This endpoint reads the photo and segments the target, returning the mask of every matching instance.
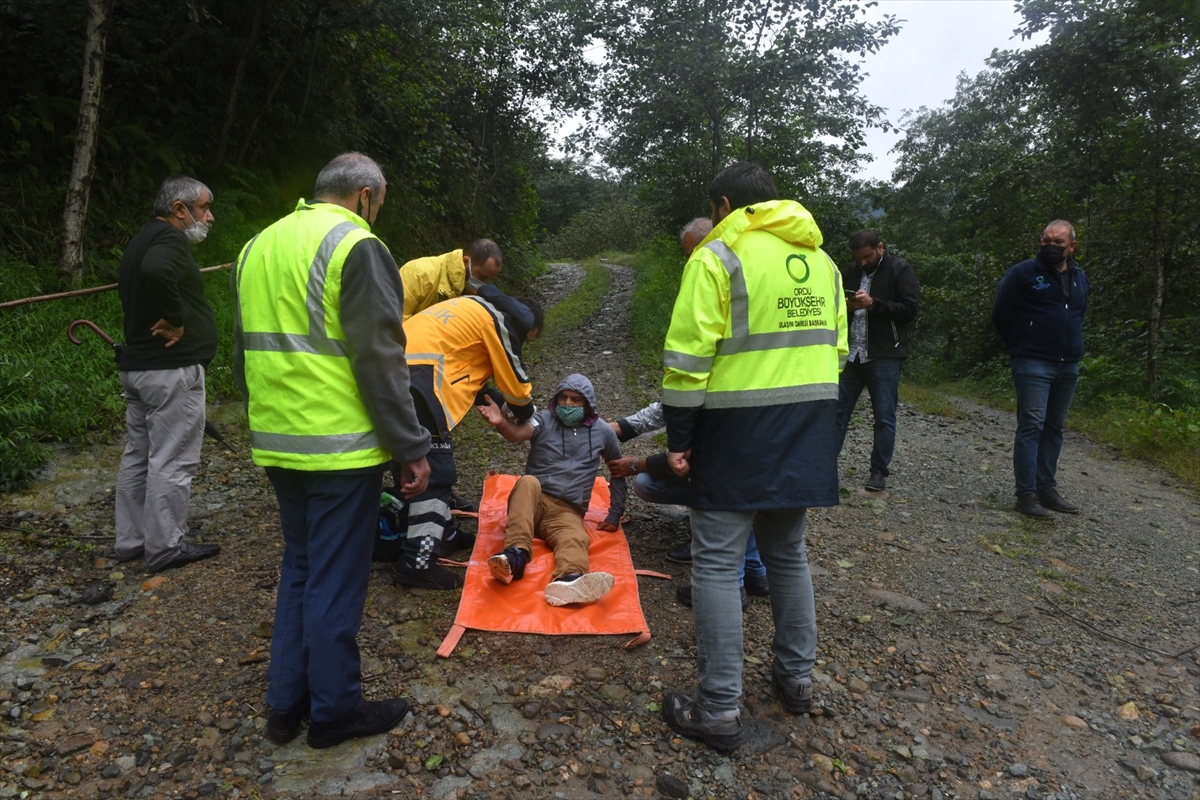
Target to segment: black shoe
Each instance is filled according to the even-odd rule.
[[[195,562],[213,557],[220,553],[220,545],[210,544],[197,544],[184,541],[180,543],[178,553],[169,561],[159,566],[150,568],[150,572],[160,572],[168,569],[182,567]]]
[[[681,564],[692,564],[691,543],[690,539],[670,549],[665,556],[668,561]]]
[[[402,559],[392,566],[391,571],[394,582],[399,585],[438,590],[454,590],[462,587],[464,583],[464,577],[456,571],[435,564],[423,569],[419,569],[407,566]]]
[[[664,692],[662,713],[664,721],[673,731],[690,738],[699,739],[717,750],[727,752],[737,749],[745,739],[745,732],[742,723],[740,710],[716,715],[711,715],[703,711],[692,698],[677,692]]]
[[[520,580],[523,576],[524,570],[530,559],[530,554],[521,548],[511,547],[505,549],[500,553],[492,556],[488,561],[488,565],[493,578],[507,585],[514,580]]]
[[[268,738],[276,744],[283,745],[293,740],[299,733],[302,721],[307,714],[307,708],[286,712],[273,709],[269,712],[266,733]]]
[[[1016,506],[1018,511],[1028,517],[1042,519],[1052,517],[1051,513],[1039,503],[1037,495],[1031,494],[1018,496]]]
[[[767,576],[754,576],[746,575],[744,578],[744,591],[750,595],[765,597],[770,595],[770,589]]]
[[[689,583],[678,588],[676,594],[677,600],[684,605],[690,608],[692,607],[692,587]],[[744,612],[749,607],[749,599],[746,587],[739,587],[741,605]]]
[[[335,746],[350,739],[385,733],[398,725],[409,711],[409,702],[401,697],[387,700],[367,701],[359,713],[343,721],[322,723],[311,721],[307,737],[308,745],[316,750]]]
[[[1076,505],[1067,501],[1060,496],[1055,488],[1037,492],[1037,499],[1042,507],[1049,510],[1064,513],[1075,514],[1079,512],[1080,508]]]
[[[872,470],[870,476],[865,485],[866,490],[876,492],[880,492],[886,490],[886,482],[885,477],[882,472]]]
[[[114,549],[108,556],[109,557],[120,563],[127,563],[138,559],[144,557],[144,547],[138,547],[127,553],[122,553]]]
[[[469,500],[460,497],[456,495],[451,495],[448,504],[451,511],[478,512],[478,506]]]
[[[776,663],[772,668],[772,681],[779,697],[785,709],[790,713],[799,715],[808,713],[812,707],[812,681],[789,676],[781,672]]]
[[[456,552],[464,550],[473,550],[476,539],[475,535],[468,532],[464,531],[456,526],[448,536],[440,541],[436,547],[436,552],[439,557],[444,557]]]

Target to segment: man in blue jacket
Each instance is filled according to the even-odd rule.
[[[1074,227],[1066,220],[1054,220],[1045,227],[1037,257],[1012,266],[1000,281],[992,314],[993,323],[1008,348],[1017,401],[1017,425],[1013,456],[1018,511],[1033,518],[1049,518],[1050,512],[1077,513],[1080,507],[1060,497],[1055,478],[1067,414],[1075,389],[1083,350],[1082,325],[1088,298],[1088,280],[1072,257],[1077,245]]]

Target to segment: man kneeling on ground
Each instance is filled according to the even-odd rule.
[[[493,577],[506,584],[521,578],[531,558],[533,537],[542,538],[555,554],[553,580],[545,588],[546,603],[555,606],[593,603],[604,597],[613,586],[613,577],[607,573],[589,571],[589,536],[583,522],[596,476],[598,460],[611,461],[621,457],[618,440],[610,425],[597,416],[594,388],[586,376],[571,373],[559,384],[549,409],[537,412],[530,420],[518,423],[506,417],[491,399],[478,409],[486,421],[511,442],[531,441],[525,475],[518,480],[510,493],[504,550],[488,559]],[[625,479],[611,481],[611,502],[608,515],[598,529],[614,532],[624,511],[627,488]]]

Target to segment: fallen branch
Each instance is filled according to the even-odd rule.
[[[1200,648],[1200,643],[1178,653],[1172,653],[1155,649],[1107,632],[1070,613],[1063,609],[1047,597],[1042,597],[1055,612],[1075,622],[1085,628],[1103,637],[1129,645],[1148,652],[1176,659],[1193,651]],[[1046,610],[1036,606],[1040,610]]]
[[[458,702],[465,708],[476,716],[480,720],[482,724],[486,725],[488,722],[487,718],[478,710],[461,697]]]

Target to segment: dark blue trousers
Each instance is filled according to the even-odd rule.
[[[874,421],[873,434],[873,446],[870,459],[870,470],[889,476],[889,466],[893,456],[896,438],[896,416],[898,401],[898,387],[903,359],[895,358],[879,358],[866,362],[847,362],[839,380],[839,399],[837,413],[837,423],[840,454],[852,415],[863,388],[867,389],[871,401]]]
[[[314,722],[335,722],[359,712],[363,703],[359,650],[356,642],[366,598],[385,465],[370,469],[326,472],[307,472],[274,467],[265,469],[278,499],[285,543],[271,648],[267,702],[273,708],[284,712],[308,709]]]

